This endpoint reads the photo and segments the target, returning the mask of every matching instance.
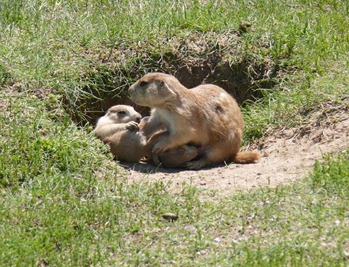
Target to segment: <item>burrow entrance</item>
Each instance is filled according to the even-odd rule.
[[[248,100],[253,101],[263,96],[263,90],[273,88],[277,83],[279,75],[279,66],[269,59],[259,60],[240,51],[236,45],[230,45],[231,49],[223,45],[216,40],[214,44],[209,45],[207,39],[203,37],[184,41],[170,51],[160,53],[146,52],[128,48],[121,50],[116,50],[108,55],[108,62],[118,62],[121,56],[136,59],[130,60],[128,66],[111,64],[115,67],[108,68],[108,64],[104,64],[97,76],[95,74],[90,76],[93,86],[83,88],[84,94],[75,100],[73,106],[67,98],[66,104],[70,105],[69,112],[76,123],[82,125],[88,123],[95,125],[96,121],[103,115],[107,109],[114,105],[121,104],[131,105],[144,116],[149,114],[149,110],[143,107],[135,106],[128,97],[127,89],[134,82],[146,73],[156,71],[174,75],[185,87],[191,88],[204,83],[213,83],[223,88],[235,98],[241,106]],[[105,60],[102,56],[101,61]],[[226,42],[225,38],[222,42]]]

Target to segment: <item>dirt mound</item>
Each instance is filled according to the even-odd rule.
[[[184,184],[189,184],[213,196],[226,196],[238,190],[247,190],[262,186],[275,186],[279,184],[289,182],[304,177],[308,172],[312,170],[315,160],[322,158],[324,154],[343,151],[349,147],[349,118],[348,107],[340,106],[332,107],[330,103],[326,108],[308,115],[308,124],[285,130],[281,130],[276,133],[271,134],[248,149],[258,149],[262,154],[262,159],[258,164],[244,165],[230,164],[196,171],[163,169],[141,164],[132,164],[124,166],[129,178],[129,182],[142,182],[163,181],[172,190],[180,190]]]
[[[113,48],[101,47],[94,51],[86,51],[83,55],[92,62],[91,72],[80,78],[87,84],[78,95],[64,97],[68,112],[74,121],[83,125],[88,122],[94,125],[99,117],[110,107],[117,104],[133,105],[143,116],[149,114],[149,109],[135,105],[130,101],[127,90],[131,84],[146,73],[155,71],[167,73],[175,76],[184,85],[189,88],[202,84],[213,83],[223,88],[229,93],[241,104],[248,100],[254,100],[263,96],[262,91],[266,89],[272,89],[277,83],[278,79],[284,75],[278,64],[269,58],[261,59],[246,53],[243,39],[237,32],[227,32],[219,34],[212,32],[203,34],[194,32],[184,36],[174,36],[170,38],[160,37],[161,50],[147,43],[140,42],[136,47],[120,46]]]

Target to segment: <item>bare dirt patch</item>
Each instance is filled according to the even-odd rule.
[[[260,162],[256,164],[246,165],[229,164],[197,171],[164,169],[140,164],[135,164],[123,165],[128,176],[130,182],[148,182],[161,181],[168,185],[168,189],[175,191],[180,190],[185,185],[189,184],[210,195],[219,197],[223,196],[227,196],[237,191],[244,191],[263,186],[275,186],[282,183],[287,183],[306,176],[312,169],[316,160],[320,160],[325,154],[344,151],[349,148],[349,110],[348,106],[333,106],[329,103],[319,107],[319,110],[307,115],[308,120],[307,124],[289,129],[284,129],[269,135],[252,146],[248,149],[256,149],[262,152],[262,158]]]

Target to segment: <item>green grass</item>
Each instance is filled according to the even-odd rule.
[[[245,103],[243,109],[246,124],[245,143],[278,129],[306,123],[311,113],[325,103],[347,107],[349,33],[347,29],[349,5],[347,1],[322,0],[317,2],[305,0],[281,1],[208,1],[205,5],[200,1],[38,1],[0,0],[0,260],[0,266],[114,266],[118,265],[135,266],[343,266],[347,264],[349,252],[348,235],[348,195],[349,159],[348,152],[326,157],[315,164],[314,170],[309,176],[291,184],[239,193],[215,201],[203,198],[202,193],[189,185],[184,185],[182,191],[173,194],[162,182],[132,184],[125,173],[91,132],[91,126],[78,127],[70,116],[77,102],[91,101],[91,94],[100,99],[102,91],[111,91],[118,95],[139,76],[150,70],[173,70],[173,66],[166,66],[164,57],[173,57],[177,60],[204,60],[209,52],[215,51],[231,64],[232,68],[243,59],[260,62],[273,62],[281,72],[273,89],[260,88],[263,97],[254,102]],[[243,34],[223,45],[224,37],[239,32],[239,22],[249,22],[252,26]],[[207,47],[201,52],[190,47],[185,40],[194,40],[201,35]],[[167,213],[178,214],[178,220],[168,221],[162,217]]]
[[[309,76],[307,74],[291,76],[290,81],[286,80],[280,83],[277,87],[279,90],[275,92],[266,91],[264,97],[258,100],[251,105],[244,106],[245,132],[245,138],[247,142],[255,138],[259,138],[269,132],[285,127],[290,127],[308,123],[311,118],[307,115],[312,112],[322,110],[324,113],[328,112],[320,105],[323,103],[330,103],[330,105],[348,107],[349,104],[347,100],[342,98],[349,94],[349,83],[348,62],[343,61],[339,62],[330,61],[326,66],[327,70],[323,75],[317,77]]]
[[[160,57],[173,49],[178,42],[194,31],[205,33],[210,31],[231,35],[231,31],[238,31],[239,22],[247,21],[252,24],[251,30],[241,38],[241,46],[244,54],[259,60],[270,57],[276,64],[297,66],[309,71],[324,71],[323,62],[340,59],[349,46],[349,39],[347,29],[348,2],[344,1],[319,1],[315,4],[311,1],[240,1],[236,2],[226,1],[209,1],[205,6],[198,1],[134,1],[121,3],[117,1],[66,1],[62,2],[50,1],[10,1],[2,0],[1,4],[0,23],[2,29],[0,54],[1,58],[0,64],[14,79],[26,84],[63,91],[74,102],[76,97],[84,97],[81,91],[97,86],[100,90],[103,84],[111,84],[104,79],[117,79],[112,84],[117,84],[121,90],[132,81],[130,75],[137,76],[148,69],[155,69]],[[228,49],[237,49],[236,43],[232,43]],[[240,58],[233,58],[228,59],[234,62]]]

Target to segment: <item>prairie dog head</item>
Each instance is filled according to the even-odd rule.
[[[176,78],[170,75],[165,74],[161,73],[150,73],[145,75],[132,85],[129,89],[129,94],[133,102],[137,104],[142,106],[155,107],[161,107],[165,105],[172,100],[177,98],[177,94],[175,88],[182,86]]]
[[[140,122],[142,117],[139,113],[135,111],[133,107],[126,105],[115,105],[108,109],[105,115],[98,120],[97,127],[99,123],[100,124],[105,124],[126,123],[132,121],[134,121],[138,123]]]

